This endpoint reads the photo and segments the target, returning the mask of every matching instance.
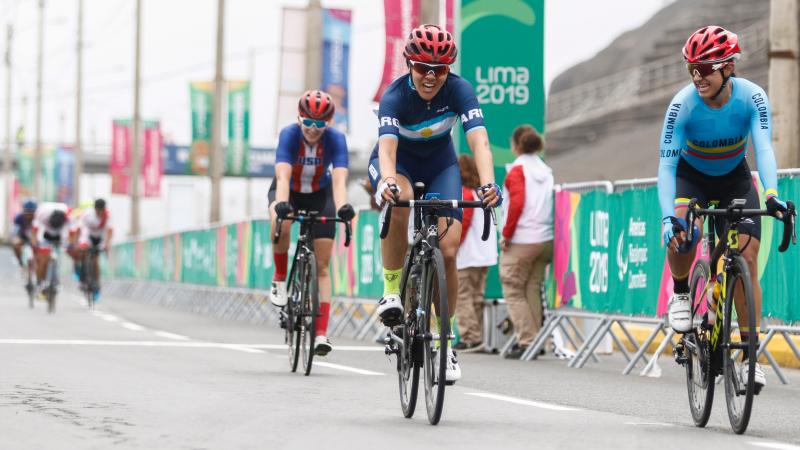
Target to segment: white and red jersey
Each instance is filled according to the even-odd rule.
[[[69,217],[71,210],[65,203],[47,202],[38,206],[34,216],[32,228],[40,243],[44,238],[45,233],[50,237],[59,236],[64,242],[70,227]],[[67,217],[67,219],[61,228],[55,228],[50,225],[50,217],[57,211],[62,211]]]
[[[463,212],[461,241],[457,255],[457,270],[473,267],[488,267],[496,265],[498,260],[497,243],[497,235],[494,223],[490,222],[490,231],[488,241],[481,240],[483,231],[484,221],[483,211],[479,209],[465,208]],[[462,197],[464,201],[473,201],[478,199],[477,193],[470,188],[462,187]]]
[[[305,140],[299,124],[291,124],[281,131],[276,152],[276,163],[287,163],[292,165],[292,173],[290,181],[290,190],[295,192],[306,193],[316,192],[328,186],[331,182],[330,166],[348,168],[348,150],[344,134],[330,127],[325,128],[321,138],[316,144],[312,145]]]
[[[545,242],[553,239],[553,191],[554,181],[551,168],[536,154],[523,154],[516,158],[514,162],[508,166],[508,174],[504,182],[504,195],[507,200],[503,206],[503,223],[502,234],[509,243],[527,244]]]
[[[104,215],[98,215],[96,209],[92,208],[84,212],[77,221],[77,227],[79,228],[81,239],[85,237],[104,238],[108,230],[111,230],[110,216],[107,210]]]

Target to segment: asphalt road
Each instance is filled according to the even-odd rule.
[[[422,396],[414,419],[402,418],[393,364],[377,345],[336,339],[334,353],[316,360],[311,377],[290,373],[280,330],[224,321],[147,306],[135,301],[104,297],[97,312],[87,312],[75,292],[61,292],[56,314],[47,315],[44,302],[29,311],[22,287],[4,251],[0,258],[0,338],[0,448],[27,449],[140,448],[188,449],[379,448],[554,448],[619,449],[660,448],[800,449],[800,372],[788,371],[791,384],[785,387],[768,371],[768,386],[757,399],[748,434],[738,437],[729,430],[723,390],[719,388],[709,428],[699,429],[692,426],[681,369],[669,359],[661,358],[662,377],[621,376],[622,360],[609,356],[580,370],[565,368],[565,363],[548,355],[532,363],[502,360],[491,354],[461,354],[463,379],[447,390],[444,415],[438,427],[428,425]]]

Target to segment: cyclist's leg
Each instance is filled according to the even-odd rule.
[[[12,236],[12,245],[14,254],[18,262],[21,267],[23,266],[22,255],[22,249],[25,242],[17,235]]]
[[[331,255],[333,247],[336,228],[336,222],[328,222],[324,224],[316,224],[313,229],[314,247],[316,258],[320,315],[317,320],[316,332],[318,336],[327,336],[327,331],[332,293],[332,284],[329,269]],[[314,204],[312,209],[319,211],[323,216],[336,217],[336,210],[333,198],[332,186],[328,186],[322,190],[313,194],[314,199],[308,199]]]
[[[456,261],[456,257],[460,243],[462,210],[442,210],[439,220],[439,232],[444,234],[440,241],[440,246],[444,259],[447,283],[449,315],[453,318],[458,298],[458,277]],[[441,170],[429,181],[426,191],[430,193],[438,193],[442,199],[461,199],[462,186],[459,167],[457,162]],[[448,218],[452,219],[448,229]]]
[[[288,256],[288,251],[290,243],[291,222],[286,221],[282,223],[281,234],[280,238],[277,244],[273,244],[273,256],[275,268],[273,277],[273,281],[285,281],[287,276]],[[276,184],[274,180],[268,193],[268,199],[270,214],[270,240],[274,235],[277,224],[275,209],[275,190]],[[290,204],[293,196],[290,192]]]
[[[100,285],[100,278],[101,276],[99,264],[100,257],[99,256],[99,252],[94,252],[92,255],[92,262],[93,268],[95,289],[99,291]],[[103,239],[102,237],[90,237],[90,243],[93,248],[98,248],[101,246]]]
[[[676,178],[675,217],[681,219],[685,217],[689,200],[695,198],[699,200],[701,206],[706,207],[710,190],[706,184],[706,177],[681,159],[678,168]],[[688,294],[689,290],[688,283],[688,278],[697,248],[696,243],[702,240],[702,220],[698,219],[695,223],[698,227],[699,233],[695,240],[695,246],[688,252],[684,254],[671,249],[667,249],[667,258],[675,288],[675,293],[683,293]]]

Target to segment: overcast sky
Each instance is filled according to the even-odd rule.
[[[213,78],[216,0],[143,0],[142,59],[142,117],[160,119],[167,139],[187,144],[190,132],[188,81]],[[83,140],[88,144],[110,142],[111,119],[131,116],[133,102],[134,0],[84,0],[84,110]],[[251,142],[257,146],[274,145],[276,130],[275,115],[280,9],[284,6],[304,6],[307,0],[227,0],[226,18],[225,75],[227,79],[253,79],[251,107]],[[559,73],[576,63],[589,58],[623,32],[640,25],[671,0],[546,0],[545,78],[547,85]],[[76,76],[75,40],[77,26],[77,0],[46,0],[42,135],[46,142],[72,142],[75,134],[74,123]],[[351,145],[368,146],[374,138],[374,119],[368,105],[380,80],[383,55],[382,0],[322,0],[323,6],[354,9],[350,64]],[[38,0],[1,0],[0,23],[14,23],[12,120],[13,128],[24,122],[29,143],[34,140]],[[5,101],[0,103],[3,128],[0,135],[5,136]],[[6,75],[0,72],[0,85],[5,93]]]

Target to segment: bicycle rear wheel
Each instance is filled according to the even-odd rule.
[[[444,261],[441,252],[438,248],[434,248],[431,259],[426,262],[424,292],[421,306],[425,314],[421,319],[421,331],[424,337],[424,373],[426,404],[429,422],[434,425],[438,423],[442,415],[446,382],[447,354],[447,349],[449,334],[449,319]],[[434,305],[437,300],[439,305],[438,312]]]
[[[414,414],[418,395],[419,377],[419,366],[416,356],[421,349],[420,344],[416,339],[418,328],[418,323],[416,311],[419,304],[419,276],[410,276],[409,271],[419,270],[419,266],[414,267],[406,263],[401,284],[401,297],[403,301],[403,307],[406,314],[404,324],[396,328],[397,334],[403,338],[403,345],[397,355],[397,365],[400,400],[404,417],[411,418]]]
[[[702,324],[689,333],[685,334],[682,339],[686,360],[684,364],[686,375],[689,403],[694,423],[698,427],[704,427],[708,422],[713,403],[715,386],[713,373],[710,367],[710,334],[708,328]],[[690,278],[690,293],[692,300],[692,322],[699,305],[705,302],[706,290],[710,276],[709,264],[701,260],[696,263]]]
[[[310,374],[314,355],[314,350],[316,331],[317,316],[319,312],[319,303],[316,264],[315,254],[308,252],[302,275],[302,292],[301,313],[298,318],[300,326],[301,343],[300,343],[304,373],[307,377]]]
[[[301,307],[302,283],[302,278],[300,275],[304,270],[302,261],[296,260],[292,267],[289,277],[289,282],[287,288],[287,304],[285,307],[286,318],[285,341],[288,347],[289,364],[291,372],[296,372],[299,362],[301,339],[301,335],[299,323],[299,316]]]
[[[754,377],[757,358],[756,339],[749,339],[747,343],[732,342],[732,332],[734,294],[737,288],[743,293],[747,309],[748,321],[747,325],[749,330],[755,330],[756,326],[754,296],[748,267],[742,255],[734,255],[727,277],[723,331],[723,369],[725,384],[725,390],[728,414],[730,423],[734,432],[740,434],[745,432],[749,423],[755,389],[755,382]],[[737,363],[736,359],[740,353],[736,350],[746,351],[747,356]],[[747,378],[742,380],[742,370],[746,370]]]
[[[32,261],[28,261],[26,267],[27,267],[26,274],[27,272],[26,282],[26,286],[25,286],[28,298],[29,309],[33,309],[34,307],[36,293],[36,289],[34,279],[34,269]]]
[[[94,277],[92,261],[89,251],[84,256],[81,269],[83,285],[85,289],[84,292],[88,308],[93,310],[94,302]]]

